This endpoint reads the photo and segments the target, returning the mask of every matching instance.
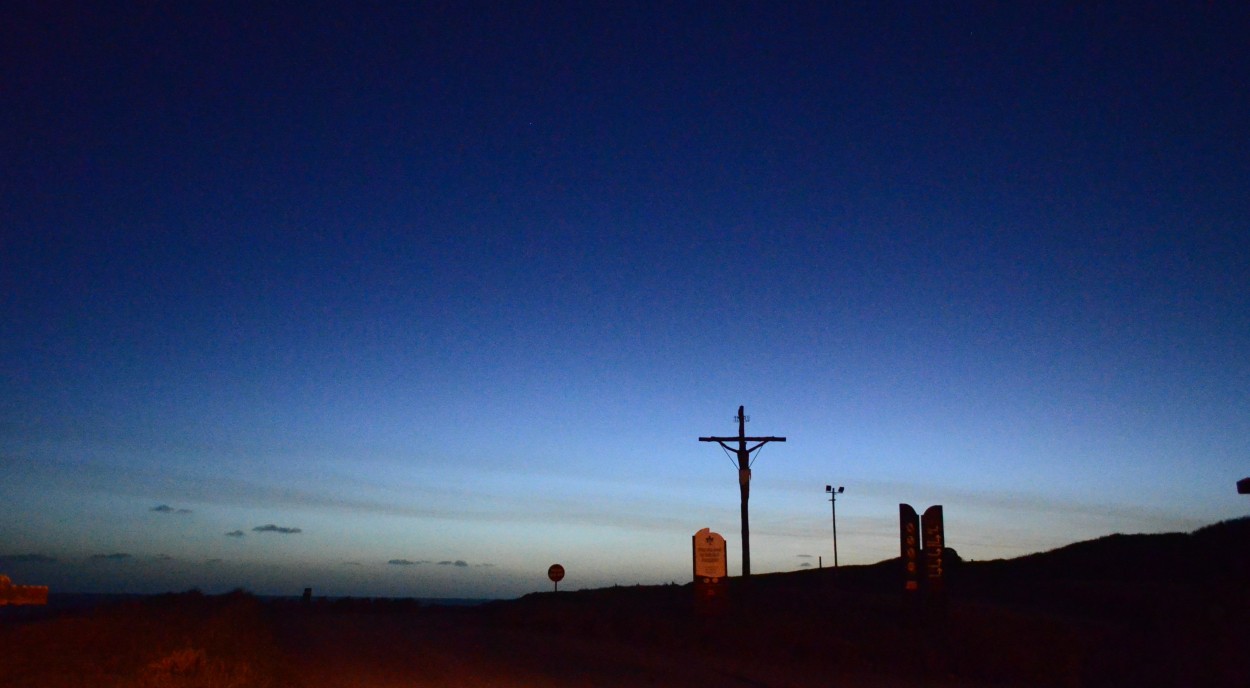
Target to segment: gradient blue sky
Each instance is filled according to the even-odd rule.
[[[641,8],[602,4],[424,3],[405,8],[305,3],[155,3],[125,9],[18,3],[0,9],[3,43],[0,407],[0,567],[17,582],[83,592],[249,589],[260,593],[508,597],[548,588],[546,566],[564,563],[567,588],[689,580],[691,533],[708,526],[729,540],[731,575],[740,571],[737,477],[729,458],[697,436],[734,434],[736,407],[746,404],[749,434],[788,436],[759,455],[752,492],[753,571],[790,571],[832,556],[826,482],[847,486],[838,508],[840,561],[867,564],[896,555],[897,503],[945,504],[948,542],[966,558],[1011,557],[1113,532],[1184,531],[1250,511],[1233,484],[1250,471],[1250,11],[1244,3],[877,3],[680,3]]]

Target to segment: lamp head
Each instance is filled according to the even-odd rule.
[[[826,485],[826,491],[827,493],[831,493],[832,491],[832,486],[830,485]]]
[[[840,486],[837,488],[837,492],[840,494],[844,492],[844,486]]]

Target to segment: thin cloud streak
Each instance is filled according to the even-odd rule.
[[[689,529],[691,516],[687,513],[692,507],[674,509],[672,502],[656,498],[641,484],[618,499],[598,500],[589,497],[566,499],[540,498],[512,501],[505,495],[484,491],[481,500],[459,500],[456,505],[439,508],[369,499],[345,498],[326,491],[270,486],[235,477],[169,475],[139,469],[130,473],[137,483],[117,484],[115,468],[97,464],[73,465],[61,461],[64,471],[46,471],[49,481],[66,480],[64,476],[85,473],[99,477],[92,482],[111,493],[129,496],[146,493],[157,485],[166,493],[175,492],[182,498],[213,505],[254,507],[258,503],[274,508],[314,509],[470,523],[529,523],[546,525],[555,522],[576,523],[580,525],[663,533]],[[497,508],[475,507],[473,503],[500,504],[506,501],[514,508],[505,513]],[[591,483],[587,488],[620,494],[620,487]],[[426,488],[433,495],[440,491]],[[31,470],[45,471],[32,465]]]
[[[252,532],[258,532],[265,533],[267,532],[283,534],[297,534],[302,532],[301,528],[293,527],[285,527],[272,524],[268,524],[252,528]]]

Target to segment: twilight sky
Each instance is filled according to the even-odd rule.
[[[731,575],[740,571],[737,474],[724,452],[696,437],[733,434],[739,404],[751,415],[747,434],[787,436],[758,455],[751,499],[753,572],[788,571],[833,558],[825,483],[847,486],[837,508],[840,561],[867,564],[896,555],[897,503],[945,505],[947,541],[966,558],[1011,557],[1113,532],[1184,531],[1250,511],[1233,484],[1250,471],[1250,8],[1244,3],[861,3],[544,3],[545,9],[454,2],[360,8],[354,3],[162,3],[105,9],[30,2],[0,9],[0,317],[0,573],[59,591],[147,592],[244,587],[259,593],[506,597],[547,589],[546,566],[562,562],[568,588],[690,580],[690,534],[709,526],[729,541]]]

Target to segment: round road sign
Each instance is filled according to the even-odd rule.
[[[550,580],[556,583],[560,582],[565,577],[565,571],[563,566],[559,564],[552,564],[548,570],[548,576]]]

